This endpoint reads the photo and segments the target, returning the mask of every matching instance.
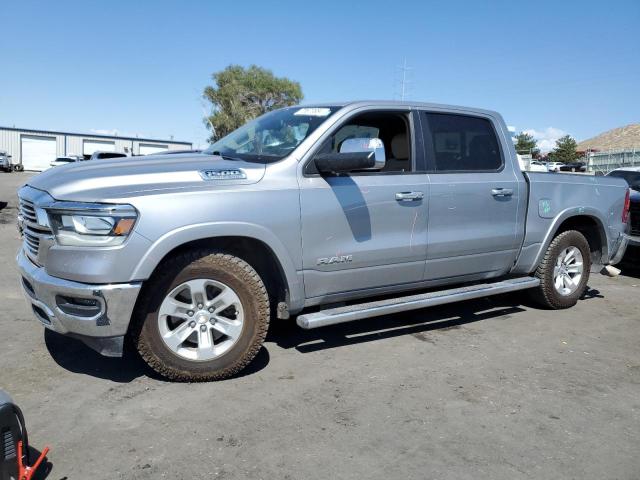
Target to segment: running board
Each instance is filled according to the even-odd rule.
[[[521,290],[539,286],[540,280],[534,277],[519,277],[491,283],[480,284],[401,297],[327,309],[316,312],[301,315],[297,317],[297,324],[304,329],[310,329],[383,315],[424,308]]]

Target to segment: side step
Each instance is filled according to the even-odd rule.
[[[451,303],[521,290],[539,286],[540,280],[534,277],[519,277],[491,283],[480,284],[401,297],[346,306],[323,310],[298,316],[297,323],[302,329],[310,329],[358,320],[366,318]]]

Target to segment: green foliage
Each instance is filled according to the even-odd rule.
[[[556,148],[548,154],[549,160],[551,161],[568,163],[576,161],[580,156],[576,149],[577,149],[577,143],[570,135],[566,135],[556,140]]]
[[[302,100],[303,96],[300,84],[285,77],[275,77],[271,71],[255,65],[245,68],[238,65],[231,65],[221,71],[217,72],[212,75],[215,85],[206,87],[203,94],[204,98],[212,103],[213,114],[206,119],[207,126],[214,129],[210,140],[214,141],[219,139],[256,117],[272,110],[297,104]]]
[[[517,154],[531,154],[534,158],[538,158],[540,151],[537,147],[537,143],[533,136],[524,132],[520,132],[516,137],[516,142],[515,147]]]

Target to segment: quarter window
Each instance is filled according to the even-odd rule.
[[[488,119],[464,115],[433,113],[426,113],[422,116],[426,151],[430,164],[430,169],[436,172],[488,172],[500,170],[503,163],[499,145],[495,132],[491,123]]]

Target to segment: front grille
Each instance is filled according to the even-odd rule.
[[[20,199],[19,204],[19,212],[25,220],[37,224],[38,222],[35,208],[32,202],[22,199]]]
[[[630,210],[630,233],[635,236],[640,235],[640,203],[632,203]]]
[[[37,263],[41,240],[43,237],[47,237],[51,235],[51,231],[48,227],[38,223],[38,217],[36,211],[36,206],[30,201],[20,198],[19,201],[19,214],[23,219],[22,227],[23,241],[23,245],[26,253],[33,261]]]

